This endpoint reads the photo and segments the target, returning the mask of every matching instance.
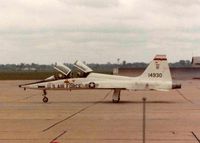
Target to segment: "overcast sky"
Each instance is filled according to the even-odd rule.
[[[191,60],[191,56],[200,56],[200,0],[0,0],[0,64],[15,63],[32,63],[49,64],[57,62],[65,62],[69,63],[73,62],[77,59],[91,63],[106,63],[109,61],[113,63],[119,58],[128,62],[135,62],[140,61],[149,62],[153,58],[155,54],[167,54],[168,60],[172,62],[182,59],[187,59]]]

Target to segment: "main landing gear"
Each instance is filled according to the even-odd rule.
[[[112,98],[112,102],[114,103],[118,103],[120,100],[120,94],[121,90],[119,89],[114,89],[114,92]]]
[[[47,93],[46,90],[43,90],[43,99],[42,99],[44,103],[47,103],[48,102],[48,98],[46,97]]]

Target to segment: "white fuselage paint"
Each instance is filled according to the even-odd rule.
[[[69,90],[92,89],[89,86],[90,83],[95,83],[95,88],[93,89],[113,89],[140,90],[155,90],[166,91],[171,89],[172,87],[172,83],[171,81],[167,82],[155,81],[149,80],[145,80],[139,77],[130,77],[122,76],[110,75],[94,73],[90,73],[86,78],[75,78],[65,79],[53,81],[37,83],[36,84],[24,85],[24,88],[31,89],[38,89],[45,90],[43,89],[50,90]]]
[[[85,73],[89,73],[87,77],[79,78],[72,78],[56,80],[48,81],[53,78],[49,78],[43,81],[39,82],[22,85],[19,86],[23,88],[24,88],[44,90],[69,90],[90,89],[114,89],[117,94],[117,89],[120,90],[150,90],[167,91],[171,89],[181,88],[181,85],[177,84],[172,84],[172,80],[170,71],[166,56],[164,55],[156,55],[155,57],[149,65],[141,75],[137,77],[132,77],[113,75],[94,73],[93,74],[92,70],[82,63],[78,62],[79,61],[75,62],[75,66],[80,69]],[[70,69],[64,66],[57,66],[58,69],[61,73],[66,71],[68,76]]]

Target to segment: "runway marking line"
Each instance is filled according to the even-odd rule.
[[[59,121],[55,123],[43,130],[41,131],[44,132],[45,132],[56,126],[61,123],[71,118],[84,111],[90,108],[91,107],[96,105],[97,104],[101,103],[101,101],[105,100],[109,94],[110,94],[112,90],[110,91],[106,94],[102,100],[95,102],[94,103],[83,108],[71,115],[62,120]]]
[[[24,98],[15,100],[12,102],[16,102],[26,100],[35,96],[37,95],[31,95]]]
[[[180,90],[176,90],[179,95],[187,101],[193,104],[193,103],[190,99],[186,98],[182,92]]]
[[[32,95],[27,97],[26,97],[20,100],[26,100],[35,96],[37,95]]]
[[[191,132],[192,134],[199,143],[200,143],[200,140],[192,130]]]
[[[59,142],[55,140],[57,140],[66,133],[68,132],[66,131],[63,132],[56,137],[48,143],[59,143]]]

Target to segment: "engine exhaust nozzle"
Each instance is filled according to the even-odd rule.
[[[173,83],[172,85],[172,89],[180,89],[181,88],[181,84],[179,83]]]

